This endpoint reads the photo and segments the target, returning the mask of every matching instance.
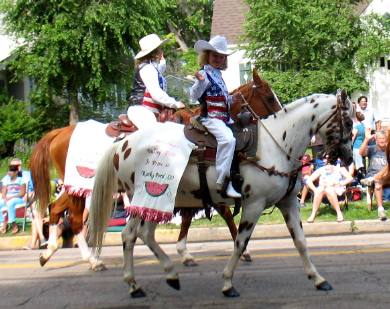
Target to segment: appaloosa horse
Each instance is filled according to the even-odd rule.
[[[35,189],[35,196],[44,210],[49,203],[50,193],[50,164],[52,163],[56,169],[59,177],[64,179],[65,165],[70,139],[74,130],[75,126],[67,126],[67,127],[56,129],[49,132],[36,144],[30,160],[30,167]],[[76,236],[81,251],[82,259],[90,261],[91,265],[94,270],[99,270],[104,268],[104,264],[91,254],[81,231],[83,226],[82,215],[85,204],[85,198],[68,194],[65,192],[60,198],[53,202],[50,207],[49,232],[49,244],[47,250],[40,255],[40,263],[43,267],[51,257],[58,250],[57,239],[57,225],[65,210],[68,210],[69,216],[69,221],[73,232]],[[267,82],[261,79],[255,69],[253,72],[253,80],[235,90],[241,92],[255,113],[260,116],[266,116],[281,109],[280,103]],[[188,208],[183,208],[182,215],[183,220],[179,237],[178,251],[182,256],[184,265],[195,265],[193,258],[188,252],[185,241],[194,211]],[[219,206],[217,210],[227,223],[227,224],[234,240],[237,233],[237,229],[234,223],[230,209],[227,207]],[[197,108],[193,111],[187,110],[179,110],[174,116],[177,121],[183,123],[188,123],[190,117],[200,112]],[[232,117],[234,118],[240,111],[240,106],[237,105],[232,107]],[[201,203],[195,204],[202,208]]]
[[[337,95],[315,94],[298,100],[285,106],[282,110],[272,116],[258,122],[257,161],[243,161],[240,165],[241,175],[245,178],[242,186],[243,198],[242,214],[238,234],[234,243],[234,251],[223,273],[223,294],[228,297],[236,297],[240,295],[233,286],[232,278],[240,256],[246,247],[253,231],[264,209],[276,205],[281,211],[296,247],[302,259],[305,271],[309,279],[313,281],[318,290],[329,290],[333,288],[317,271],[309,256],[300,218],[297,194],[300,189],[300,160],[310,142],[312,136],[317,133],[321,136],[330,155],[334,160],[339,157],[347,164],[352,163],[351,136],[354,108],[344,91],[340,91]],[[141,130],[114,145],[108,150],[99,163],[96,173],[89,219],[90,242],[96,252],[100,252],[107,223],[112,207],[112,194],[117,191],[118,182],[129,184],[131,194],[134,189],[135,154],[137,153],[137,144],[134,140],[144,140],[148,137]],[[134,273],[134,248],[137,237],[141,238],[158,259],[166,273],[167,283],[175,289],[180,289],[179,279],[173,263],[155,240],[156,222],[145,221],[138,217],[131,217],[122,233],[124,257],[124,280],[129,284],[131,297],[144,297],[145,293],[136,281]],[[185,195],[188,200],[197,198],[190,193],[200,188],[196,164],[190,160],[181,179],[178,195]],[[214,201],[228,204],[232,201],[223,199],[217,191],[215,170],[209,168],[207,175],[210,190]]]

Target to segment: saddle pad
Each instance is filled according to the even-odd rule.
[[[125,207],[130,216],[134,216],[139,217],[146,221],[159,222],[167,222],[172,219],[178,185],[187,165],[190,154],[195,146],[184,137],[182,125],[170,122],[165,123],[157,123],[152,127],[137,131],[133,136],[137,138],[134,142],[134,147],[130,144],[132,148],[132,155],[137,163],[135,167],[134,193],[129,207]],[[119,165],[123,164],[122,170],[130,168],[125,165],[129,162],[125,160]]]
[[[106,124],[101,123],[93,120],[89,120],[84,122],[79,122],[76,126],[69,143],[68,153],[66,159],[64,186],[67,193],[71,195],[80,196],[88,196],[92,191],[94,183],[95,170],[99,160],[108,147],[113,144],[114,139],[106,135],[105,132]]]

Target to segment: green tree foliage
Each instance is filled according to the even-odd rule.
[[[166,50],[166,57],[169,61],[169,72],[173,74],[182,76],[191,75],[198,69],[197,56],[193,49],[193,45],[197,40],[202,39],[208,40],[211,32],[211,27],[213,4],[213,0],[167,0],[168,4],[166,12],[164,25],[166,31],[170,33],[171,43]]]
[[[163,27],[160,16],[164,15],[166,4],[165,0],[156,1],[152,0],[112,0],[108,1],[86,0],[39,1],[21,0],[3,0],[1,8],[8,31],[25,42],[15,53],[12,67],[20,76],[25,75],[32,77],[35,82],[33,98],[42,110],[64,105],[68,107],[71,122],[78,120],[80,102],[91,102],[96,107],[112,99],[116,94],[113,90],[113,85],[127,89],[131,83],[131,61],[132,50],[138,50],[138,42],[139,38]]]
[[[181,50],[185,52],[192,47],[196,40],[209,38],[211,29],[211,25],[213,4],[213,0],[168,0],[169,5],[166,14],[166,26],[168,31],[174,34],[176,40],[179,45]]]
[[[0,106],[0,157],[8,157],[14,155],[14,146],[16,142],[22,140],[26,143],[30,143],[38,138],[41,133],[39,119],[41,118],[37,115],[28,111],[28,103],[10,99],[5,102],[3,100]]]
[[[358,89],[365,89],[367,85],[364,78],[366,72],[363,68],[374,59],[388,52],[389,48],[389,28],[386,19],[373,16],[363,19],[357,16],[355,5],[357,1],[323,0],[310,1],[302,0],[246,0],[250,8],[245,28],[248,54],[263,73],[264,77],[269,80],[283,101],[289,101],[316,92],[332,93],[338,88],[344,88],[351,92]]]

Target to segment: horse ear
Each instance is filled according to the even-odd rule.
[[[259,75],[256,68],[253,68],[253,80],[255,85],[260,86],[263,84],[263,81]]]
[[[341,105],[343,109],[348,109],[349,107],[349,103],[350,103],[348,99],[347,101],[347,94],[345,90],[343,89],[338,89],[337,92],[337,96],[339,96],[340,97]]]

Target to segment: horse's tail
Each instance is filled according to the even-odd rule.
[[[115,156],[117,146],[113,145],[104,155],[100,160],[96,171],[93,190],[92,193],[91,206],[88,219],[88,234],[89,242],[96,254],[99,256],[103,242],[103,238],[108,221],[110,217],[113,205],[113,195],[117,190],[117,183],[118,183],[114,165],[114,154]]]
[[[45,210],[50,200],[51,189],[50,184],[50,164],[51,166],[50,147],[51,143],[55,137],[56,137],[62,132],[63,128],[59,128],[51,131],[42,137],[39,141],[35,146],[32,153],[30,160],[29,167],[34,186],[34,196],[35,200],[38,200],[39,208],[41,212]]]

